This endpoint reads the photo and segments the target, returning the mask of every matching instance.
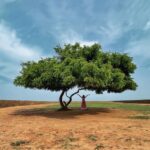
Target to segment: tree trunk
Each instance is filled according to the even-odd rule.
[[[67,101],[67,106],[71,103],[72,99],[72,97],[70,97],[68,103]]]
[[[67,102],[63,101],[63,96],[65,92],[65,90],[63,90],[60,95],[59,100],[60,106],[62,107],[58,110],[69,110],[67,107],[66,103]]]

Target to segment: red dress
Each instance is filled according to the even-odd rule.
[[[83,97],[82,97],[81,110],[83,110],[87,109],[86,104],[85,98]]]

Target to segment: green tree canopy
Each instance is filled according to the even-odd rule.
[[[56,55],[52,58],[47,58],[39,60],[38,62],[34,61],[29,61],[22,64],[22,69],[19,76],[18,75],[14,81],[15,85],[22,86],[26,88],[40,89],[44,89],[54,91],[62,91],[59,100],[62,108],[67,108],[67,106],[71,101],[73,96],[81,90],[85,89],[86,90],[91,90],[97,93],[103,93],[103,91],[120,93],[126,90],[136,90],[137,85],[131,76],[134,72],[137,66],[132,62],[132,57],[130,57],[126,54],[122,54],[117,52],[113,53],[109,52],[103,52],[101,46],[98,44],[94,44],[91,46],[82,46],[78,43],[75,44],[67,44],[62,47],[60,46],[55,47]],[[68,90],[73,88],[78,86],[78,91],[69,96],[67,94]],[[65,92],[70,101],[66,102],[63,102],[62,98]]]

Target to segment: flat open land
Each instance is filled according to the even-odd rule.
[[[80,103],[72,103],[72,110],[63,112],[61,111],[57,111],[58,105],[57,103],[50,103],[34,105],[23,106],[19,106],[0,108],[0,150],[14,150],[12,149],[21,150],[61,150],[123,150],[150,150],[150,105],[148,104],[140,105],[142,104],[129,104],[118,102],[87,102],[89,109],[85,111],[82,111],[79,109]]]
[[[49,103],[45,101],[27,101],[23,100],[25,101],[21,100],[23,101],[13,100],[0,100],[0,108],[8,107],[17,106],[31,105],[42,104]]]

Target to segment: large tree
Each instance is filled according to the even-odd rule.
[[[101,46],[98,44],[94,44],[91,46],[82,46],[78,43],[75,44],[67,44],[62,47],[60,46],[55,47],[56,55],[52,58],[48,58],[42,59],[38,61],[29,61],[22,64],[22,69],[19,76],[18,75],[14,81],[15,85],[22,86],[26,88],[38,89],[42,89],[54,91],[61,91],[59,99],[60,104],[61,108],[66,110],[68,106],[72,100],[72,97],[76,94],[81,90],[91,90],[97,93],[103,93],[103,91],[120,93],[126,90],[136,90],[137,84],[133,80],[131,76],[135,69],[136,69],[136,65],[132,61],[132,57],[130,57],[126,54],[122,54],[117,52],[103,52]],[[79,88],[76,92],[68,96],[67,91],[75,87]],[[67,102],[62,100],[65,93],[68,98],[69,98]]]

